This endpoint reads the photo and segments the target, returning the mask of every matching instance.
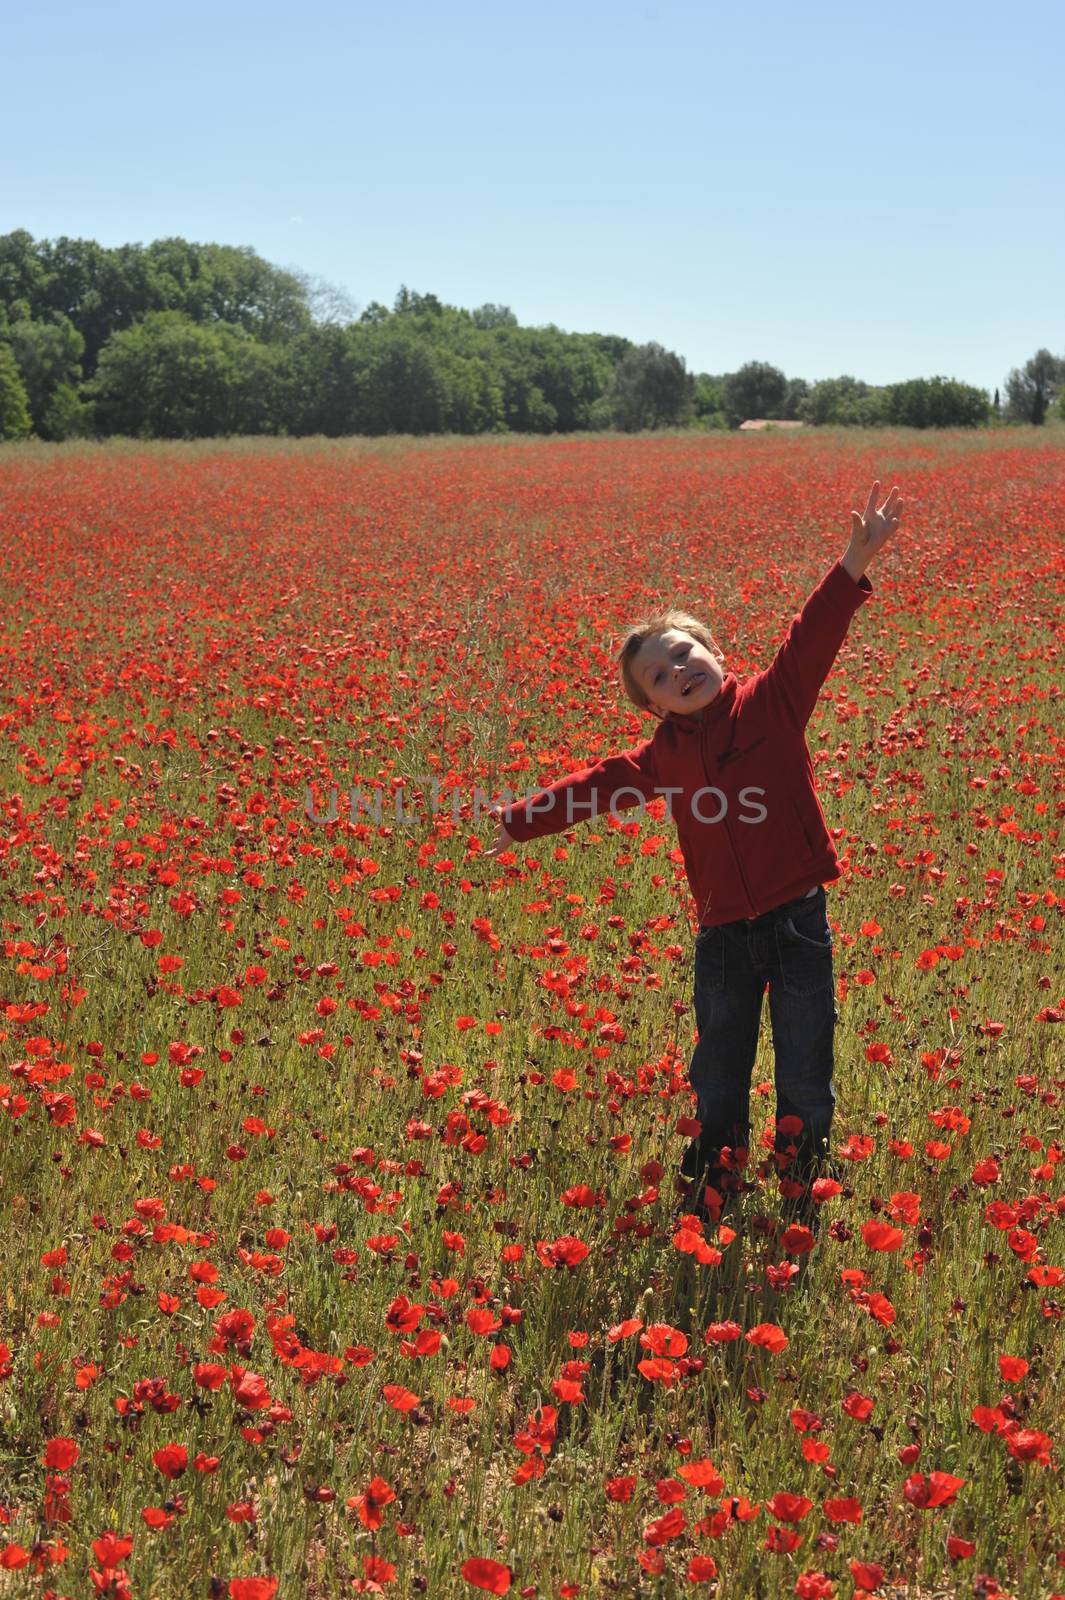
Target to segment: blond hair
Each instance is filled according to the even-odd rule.
[[[703,623],[685,611],[672,607],[644,619],[628,630],[616,658],[626,695],[638,707],[663,720],[663,714],[654,710],[646,693],[636,677],[634,664],[637,656],[644,643],[674,628],[689,634],[708,649],[723,665],[724,659],[710,629]]]

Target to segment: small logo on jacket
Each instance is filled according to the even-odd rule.
[[[719,768],[723,767],[731,761],[752,751],[766,741],[764,735],[746,746],[742,747],[731,747],[721,754],[718,759]]]

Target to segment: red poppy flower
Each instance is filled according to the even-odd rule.
[[[612,1342],[617,1342],[623,1338],[629,1337],[644,1326],[640,1318],[629,1318],[610,1328],[607,1335],[608,1339]]]
[[[376,1530],[382,1526],[383,1521],[382,1510],[397,1498],[388,1482],[379,1476],[374,1476],[363,1493],[349,1498],[346,1503],[350,1507],[357,1510],[360,1520],[367,1529]]]
[[[234,1578],[229,1581],[228,1590],[230,1600],[270,1600],[277,1590],[279,1580],[275,1577],[256,1577]]]
[[[393,1408],[405,1414],[419,1404],[421,1397],[398,1384],[386,1384],[383,1389],[383,1393],[386,1400]]]
[[[685,1464],[678,1468],[678,1476],[693,1486],[703,1489],[707,1495],[714,1497],[720,1495],[724,1488],[725,1481],[708,1456],[697,1461]]]
[[[672,1361],[667,1358],[645,1358],[637,1363],[637,1370],[650,1381],[659,1381],[669,1384],[677,1374],[678,1369]]]
[[[715,1343],[727,1343],[739,1339],[742,1333],[742,1328],[734,1321],[728,1320],[709,1324],[704,1335],[704,1342],[708,1344]]]
[[[658,1356],[680,1357],[687,1353],[688,1341],[686,1334],[668,1324],[656,1323],[648,1326],[640,1336],[640,1344]]]
[[[1007,1449],[1017,1460],[1034,1461],[1050,1466],[1050,1448],[1053,1442],[1050,1436],[1038,1430],[1015,1428],[1004,1434]]]
[[[780,1234],[780,1243],[785,1252],[795,1255],[807,1254],[813,1250],[815,1243],[815,1237],[811,1229],[801,1224],[792,1223]]]
[[[826,1499],[823,1503],[823,1508],[825,1515],[830,1521],[837,1522],[860,1523],[862,1518],[862,1507],[860,1502],[851,1496],[832,1499]]]
[[[466,1560],[461,1569],[462,1577],[472,1585],[495,1595],[505,1595],[510,1589],[512,1577],[511,1569],[491,1558],[475,1557]]]
[[[133,1543],[132,1535],[120,1536],[109,1532],[92,1541],[92,1549],[97,1560],[102,1568],[116,1568],[132,1553]]]
[[[934,1471],[926,1477],[922,1474],[915,1474],[906,1480],[904,1487],[904,1498],[919,1509],[931,1509],[952,1504],[956,1499],[958,1490],[964,1486],[965,1480],[941,1471]]]
[[[825,1574],[819,1571],[810,1570],[801,1574],[796,1581],[793,1591],[799,1600],[832,1600],[835,1592],[832,1582]]]
[[[80,1455],[80,1447],[74,1439],[66,1436],[56,1436],[48,1440],[45,1448],[43,1466],[63,1471],[67,1470],[76,1463]]]
[[[686,1527],[686,1520],[682,1511],[675,1506],[673,1509],[644,1527],[643,1538],[645,1543],[654,1546],[659,1546],[672,1539],[679,1537]]]
[[[805,1496],[792,1494],[787,1492],[777,1492],[766,1504],[766,1508],[773,1517],[782,1522],[799,1522],[806,1516],[814,1503]]]
[[[771,1322],[765,1322],[757,1325],[749,1330],[745,1336],[746,1341],[754,1346],[764,1348],[775,1354],[783,1350],[789,1342],[787,1337],[779,1326]]]
[[[188,1454],[186,1447],[176,1444],[168,1444],[153,1452],[152,1458],[157,1470],[167,1478],[173,1480],[181,1476],[187,1468]]]
[[[861,1230],[863,1240],[870,1249],[881,1252],[897,1251],[903,1242],[904,1235],[902,1230],[877,1219],[871,1219],[863,1224]]]

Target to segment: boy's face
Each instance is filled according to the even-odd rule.
[[[662,715],[672,712],[690,715],[708,705],[720,691],[725,673],[717,658],[692,635],[682,630],[672,628],[645,640],[634,660],[634,674],[648,696],[652,709]]]

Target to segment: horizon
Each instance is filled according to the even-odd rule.
[[[874,386],[940,376],[993,392],[1041,346],[1062,355],[1060,285],[1065,219],[1053,142],[1033,128],[1032,106],[1053,106],[1065,14],[1048,7],[1008,20],[985,3],[930,13],[905,0],[890,26],[829,0],[800,16],[778,2],[756,17],[667,0],[608,9],[596,0],[574,20],[553,0],[528,25],[469,2],[447,19],[416,3],[399,20],[323,2],[293,18],[273,0],[215,10],[192,0],[180,27],[120,0],[102,18],[62,2],[8,22],[10,57],[21,69],[9,92],[11,125],[35,127],[34,162],[5,162],[0,233],[23,227],[37,239],[90,238],[111,247],[170,237],[253,248],[264,259],[342,288],[360,313],[374,300],[391,307],[401,286],[455,306],[508,305],[522,325],[655,341],[683,357],[689,372],[718,375],[761,360],[811,384],[846,374]],[[92,86],[91,108],[62,95],[41,122],[39,84],[67,72]]]

